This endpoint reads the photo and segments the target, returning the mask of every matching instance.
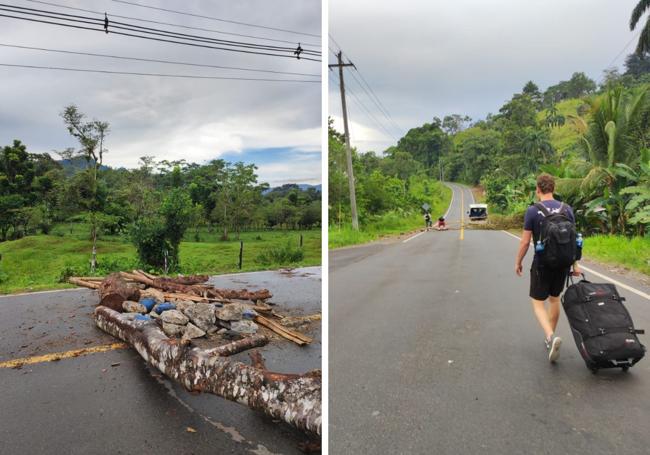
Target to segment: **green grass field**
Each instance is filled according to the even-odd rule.
[[[74,228],[71,237],[63,235],[41,235],[0,243],[0,294],[72,287],[60,279],[64,272],[87,275],[91,248],[91,241],[78,239],[76,233],[82,238],[88,234]],[[283,231],[249,232],[240,234],[244,245],[242,271],[250,271],[314,265],[321,264],[321,230],[300,231]],[[180,257],[182,273],[195,273],[218,274],[238,271],[238,261],[240,244],[233,234],[230,241],[198,242],[181,242]],[[112,271],[133,269],[139,267],[134,246],[123,238],[109,237],[98,242],[98,274],[103,275]],[[294,250],[298,247],[301,233],[303,234],[303,259],[295,262],[268,262],[259,257],[262,252],[271,249],[280,249],[290,243]]]
[[[396,235],[424,227],[424,221],[422,216],[418,210],[406,215],[394,212],[390,212],[374,218],[364,225],[362,224],[359,231],[355,231],[348,225],[340,229],[335,226],[329,228],[328,240],[329,248],[338,248],[351,245],[365,243],[373,241],[385,236]],[[439,214],[445,214],[451,200],[451,190],[446,186],[441,186],[442,198],[434,200],[428,203],[432,206],[431,212],[435,221]]]
[[[586,259],[592,259],[607,264],[618,266],[622,266],[645,274],[650,276],[650,237],[638,237],[628,238],[620,236],[608,235],[598,235],[589,237],[585,239],[584,248],[584,255]]]

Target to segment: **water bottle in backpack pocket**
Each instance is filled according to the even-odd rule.
[[[566,204],[562,203],[558,213],[551,213],[543,203],[536,203],[535,205],[544,215],[540,224],[540,241],[542,246],[539,250],[536,247],[540,260],[540,264],[552,269],[562,269],[571,267],[577,258],[577,236],[575,226],[572,220],[568,217]]]

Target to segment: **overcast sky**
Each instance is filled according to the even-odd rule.
[[[531,78],[542,89],[571,77],[572,72],[583,71],[598,82],[602,80],[602,72],[636,34],[629,31],[628,21],[637,0],[465,0],[444,1],[408,0],[393,2],[329,0],[330,34],[357,66],[402,131],[391,133],[397,140],[410,128],[451,113],[466,114],[476,120],[496,111]],[[349,102],[352,144],[363,151],[382,151],[396,141],[380,129],[351,98]],[[340,119],[341,105],[338,89],[330,77],[329,107],[338,128],[342,130]],[[390,124],[366,97],[349,74],[345,82],[380,121]],[[634,50],[635,42],[615,62],[622,67],[625,56]],[[337,47],[330,42],[330,47],[336,51]]]
[[[153,155],[160,159],[182,159],[199,163],[219,157],[258,163],[260,179],[273,185],[291,182],[316,184],[321,181],[321,84],[310,83],[164,79],[157,77],[89,74],[0,67],[0,146],[9,144],[14,138],[23,141],[31,152],[47,152],[77,145],[65,129],[59,114],[67,104],[75,103],[87,116],[110,122],[112,131],[108,139],[105,163],[112,166],[135,167],[140,156]],[[34,23],[0,17],[0,43],[76,51],[316,74],[320,75],[321,63],[204,49]],[[197,0],[182,2],[155,0],[134,0],[138,3],[321,35],[321,5],[316,0],[241,0],[236,2]],[[0,47],[0,63],[101,69],[120,71],[272,78],[315,79],[305,77],[125,61]],[[237,33],[320,44],[320,38],[230,24],[147,9],[108,0],[47,0],[52,3],[121,15]],[[94,14],[72,11],[25,0],[16,0],[15,5],[89,16]],[[200,31],[138,23],[146,26],[226,39],[253,40]]]

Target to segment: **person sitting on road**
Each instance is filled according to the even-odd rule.
[[[446,230],[448,229],[446,225],[445,219],[442,215],[441,217],[439,217],[435,227],[439,231]]]
[[[540,241],[543,219],[554,214],[561,214],[572,223],[575,223],[574,213],[570,206],[555,199],[553,194],[555,187],[555,182],[553,176],[546,174],[542,174],[537,177],[536,186],[536,195],[540,202],[529,207],[525,213],[524,226],[519,248],[516,256],[515,273],[521,277],[523,273],[522,261],[528,250],[532,238],[535,245],[540,245],[541,252],[536,249],[530,272],[530,288],[529,295],[532,300],[533,311],[539,323],[545,334],[545,344],[548,351],[548,358],[550,362],[555,362],[559,356],[559,351],[562,341],[560,337],[555,335],[560,312],[560,295],[564,288],[571,266],[563,268],[551,268],[546,264],[542,264],[541,256],[544,250]],[[577,261],[573,261],[573,275],[578,276],[581,272]],[[544,303],[548,299],[549,303],[547,310]]]

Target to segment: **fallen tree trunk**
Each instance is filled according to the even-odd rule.
[[[89,281],[85,279],[76,277],[69,277],[68,282],[75,285],[89,288],[94,289],[99,289],[101,285],[100,284],[99,282],[95,282]]]
[[[140,298],[140,291],[137,287],[130,285],[117,273],[115,273],[107,277],[99,286],[100,297],[100,301],[99,305],[105,306],[119,312],[122,312],[122,303],[127,300],[138,302]]]
[[[252,409],[260,411],[273,418],[281,420],[305,432],[321,435],[321,375],[319,370],[300,375],[270,373],[264,367],[260,357],[255,357],[254,366],[230,359],[222,354],[238,352],[266,340],[263,336],[247,342],[237,342],[210,351],[184,345],[178,340],[168,338],[155,322],[131,320],[126,316],[100,305],[93,314],[98,328],[132,345],[143,358],[166,375],[182,384],[189,391],[208,392],[245,405]]]

